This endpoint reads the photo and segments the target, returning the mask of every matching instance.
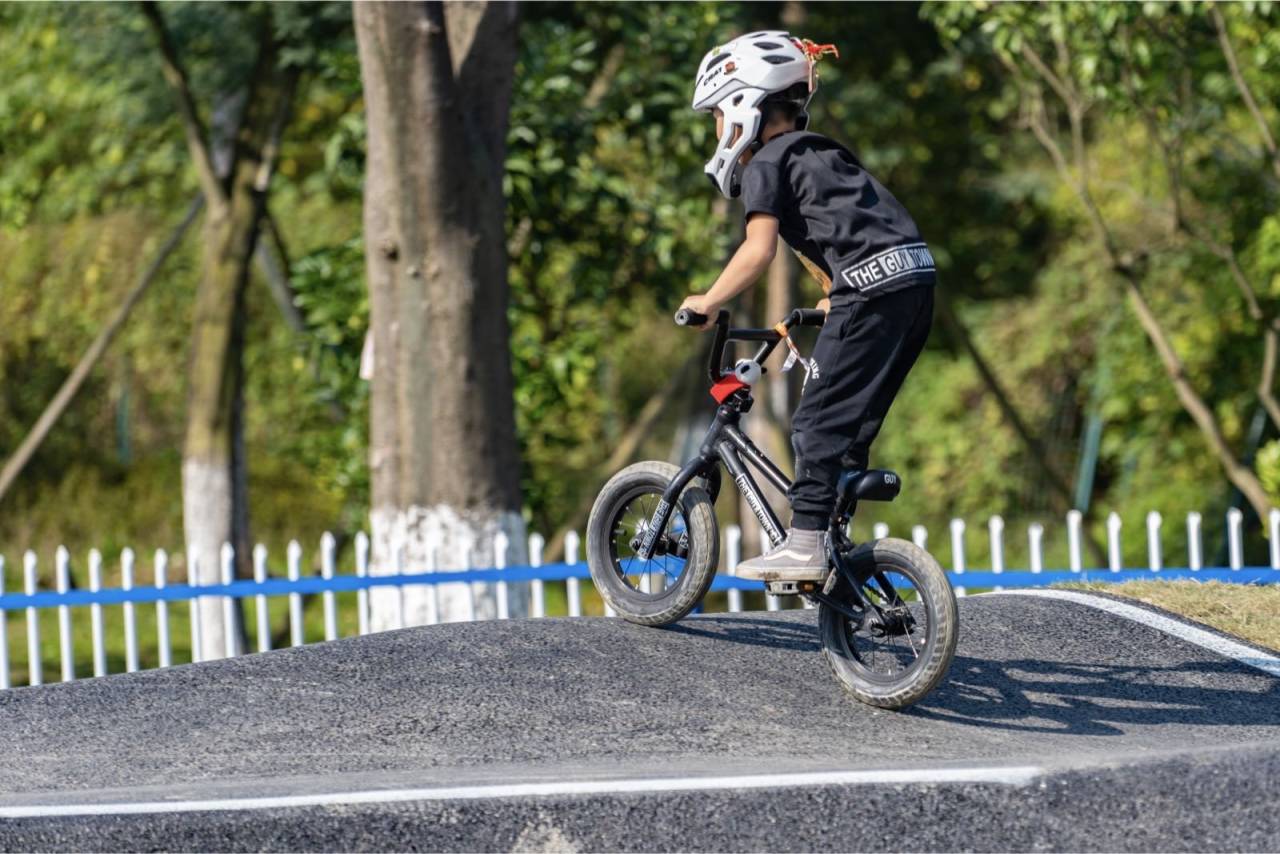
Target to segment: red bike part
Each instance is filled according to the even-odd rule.
[[[711,395],[717,402],[722,404],[732,394],[740,389],[747,388],[747,384],[738,379],[735,375],[729,374],[722,378],[713,385],[710,390]]]

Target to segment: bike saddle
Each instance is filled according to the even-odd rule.
[[[838,480],[837,491],[840,497],[847,500],[891,501],[900,493],[901,481],[897,474],[887,470],[869,470],[851,469],[843,472]]]

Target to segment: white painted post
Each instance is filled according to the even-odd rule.
[[[992,570],[993,574],[1002,574],[1004,569],[1003,532],[1005,524],[1001,516],[995,515],[990,517],[988,525],[990,545]],[[997,585],[993,588],[997,591],[1004,590],[1002,586]]]
[[[101,604],[94,603],[90,607],[94,670],[94,677],[106,676],[107,672],[107,664],[105,646],[103,609]],[[88,558],[90,592],[99,592],[102,588],[102,558],[100,552],[96,549],[91,549]]]
[[[334,578],[336,566],[336,544],[335,539],[331,533],[326,530],[321,537],[321,574],[323,579],[330,581]],[[336,598],[333,590],[327,588],[322,594],[322,600],[324,620],[324,636],[326,641],[331,641],[337,638]]]
[[[172,661],[168,607],[168,601],[159,598],[156,603],[157,627],[158,661],[159,668],[166,668],[171,666]],[[154,585],[157,590],[164,590],[167,585],[167,571],[168,557],[165,549],[157,549],[154,554]]]
[[[1030,561],[1030,569],[1032,573],[1041,573],[1043,569],[1043,537],[1044,529],[1042,524],[1037,522],[1029,525],[1028,534]]]
[[[1162,548],[1160,535],[1162,523],[1162,515],[1157,511],[1152,511],[1147,514],[1146,521],[1148,545],[1148,560],[1149,568],[1153,571],[1160,571],[1162,567]]]
[[[1203,567],[1202,554],[1202,540],[1201,536],[1202,518],[1200,513],[1193,511],[1187,514],[1188,558],[1188,565],[1191,570],[1197,571]]]
[[[1073,508],[1067,514],[1069,558],[1069,571],[1078,573],[1082,571],[1082,512]]]
[[[401,630],[407,626],[407,614],[405,590],[404,585],[397,585],[397,605],[396,628]],[[396,577],[403,577],[406,573],[406,544],[400,543],[396,550]],[[430,585],[429,590],[436,590],[435,585]]]
[[[28,643],[28,683],[33,686],[43,684],[43,672],[40,639],[40,631],[37,608],[28,606],[25,611]],[[24,591],[28,596],[35,595],[37,586],[37,555],[29,549],[24,555]]]
[[[964,544],[964,539],[966,528],[966,522],[960,518],[953,518],[950,522],[950,530],[953,570],[953,574],[962,575],[966,568]],[[956,596],[963,597],[966,593],[964,586],[956,586],[954,590]]]
[[[64,683],[75,680],[73,642],[70,609],[66,604],[60,604],[58,608],[59,640],[61,667],[61,678]],[[65,546],[60,545],[55,552],[56,589],[59,594],[64,595],[70,590],[70,562],[69,553]]]
[[[289,593],[288,599],[290,623],[291,646],[296,647],[303,645],[305,641],[303,621],[302,597],[300,593],[294,591]],[[287,546],[286,555],[288,581],[300,581],[302,549],[297,540],[291,540]]]
[[[476,608],[477,590],[483,590],[484,586],[480,581],[467,581],[466,586],[467,595],[465,616],[467,622],[476,622]],[[476,560],[475,551],[476,543],[472,543],[469,549],[466,544],[458,543],[457,560],[457,565],[469,570],[476,568]]]
[[[726,549],[726,562],[727,576],[736,577],[736,570],[741,557],[741,548],[742,532],[740,527],[736,525],[730,525],[725,529]],[[727,593],[728,608],[730,613],[738,613],[742,611],[742,591],[738,589],[730,589]]]
[[[509,536],[500,529],[494,537],[495,569],[506,569],[509,544]],[[497,618],[503,620],[510,618],[507,581],[499,581],[495,587]]]
[[[132,673],[139,671],[139,656],[136,619],[136,607],[133,601],[125,601],[122,606],[126,652],[126,672]],[[121,588],[126,592],[133,591],[136,559],[134,551],[127,546],[121,553]]]
[[[427,541],[427,571],[434,573],[440,570],[440,557],[442,533],[436,528],[429,533]],[[439,594],[439,585],[433,583],[425,586],[425,596],[427,611],[427,625],[437,625],[440,621]],[[400,623],[402,627],[405,623],[406,606],[405,602],[406,592],[402,585],[398,591],[399,603]],[[400,574],[404,572],[403,554],[401,555]]]
[[[477,588],[483,590],[483,584],[479,582],[464,582],[465,594],[464,621],[471,622],[476,620]],[[459,541],[456,546],[455,565],[466,569],[475,568],[477,562],[473,551],[466,543]]]
[[[234,598],[228,595],[222,597],[223,603],[224,641],[224,655],[229,658],[238,656],[238,633],[236,623],[236,611]],[[220,580],[222,585],[229,585],[233,583],[235,559],[234,549],[230,543],[224,542],[219,551],[220,565]]]
[[[928,535],[927,528],[922,525],[915,525],[912,529],[912,541],[919,548],[927,550]]]
[[[579,580],[575,577],[566,579],[566,591],[569,616],[576,617],[581,616],[581,606]],[[565,541],[565,552],[566,562],[571,565],[578,564],[580,540],[577,531],[571,531],[566,534]]]
[[[8,647],[8,640],[7,611],[0,609],[0,691],[11,688],[10,665],[10,659]],[[5,558],[0,554],[0,596],[4,596],[5,588]]]
[[[1121,542],[1121,535],[1122,521],[1118,513],[1113,511],[1108,516],[1106,524],[1107,530],[1109,570],[1117,573],[1122,567]]]
[[[1240,570],[1243,566],[1243,513],[1239,508],[1231,507],[1227,513],[1229,567],[1233,570]]]
[[[360,531],[355,536],[356,573],[357,577],[363,579],[369,576],[369,567],[370,541],[365,532]],[[363,636],[369,633],[369,590],[362,588],[357,591],[358,627],[358,635]]]
[[[198,556],[193,548],[188,548],[186,559],[188,582],[192,594],[189,600],[189,612],[191,643],[191,663],[198,663],[201,659],[200,653],[202,638],[202,631],[198,592]]]
[[[544,582],[540,579],[531,580],[530,615],[535,618],[541,618],[545,616],[545,599]],[[543,560],[543,552],[545,545],[545,539],[541,534],[535,533],[528,536],[528,547],[530,558],[530,565],[534,567],[541,567]]]
[[[879,540],[889,537],[890,533],[890,529],[887,523],[879,522],[873,526],[873,539]]]
[[[61,678],[64,682],[74,680],[74,658],[70,606],[61,603],[58,607],[59,640],[61,667]],[[55,552],[55,580],[57,593],[64,595],[70,590],[70,556],[65,546],[60,545]]]
[[[1272,569],[1280,570],[1280,509],[1272,508],[1269,513],[1270,565]],[[2,567],[2,558],[0,558],[0,567]],[[2,592],[2,586],[0,586],[0,592]]]
[[[266,594],[258,593],[254,595],[257,643],[257,652],[263,652],[270,651],[271,645],[270,618]],[[260,585],[265,584],[267,580],[267,569],[268,551],[264,544],[258,543],[253,550],[253,570],[255,584]]]

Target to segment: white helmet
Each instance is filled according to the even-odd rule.
[[[761,130],[761,103],[771,95],[784,92],[803,83],[794,100],[801,110],[801,128],[807,120],[807,107],[815,86],[812,65],[830,46],[821,46],[794,38],[785,31],[760,31],[741,36],[708,52],[699,65],[692,104],[693,109],[707,113],[719,107],[724,116],[723,130],[714,156],[706,164],[705,171],[719,190],[728,198],[735,198],[740,192],[740,157],[748,147],[754,145]]]

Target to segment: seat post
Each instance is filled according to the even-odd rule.
[[[842,530],[846,528],[856,509],[857,502],[854,498],[838,495],[836,501],[831,517],[830,526],[837,529]]]

